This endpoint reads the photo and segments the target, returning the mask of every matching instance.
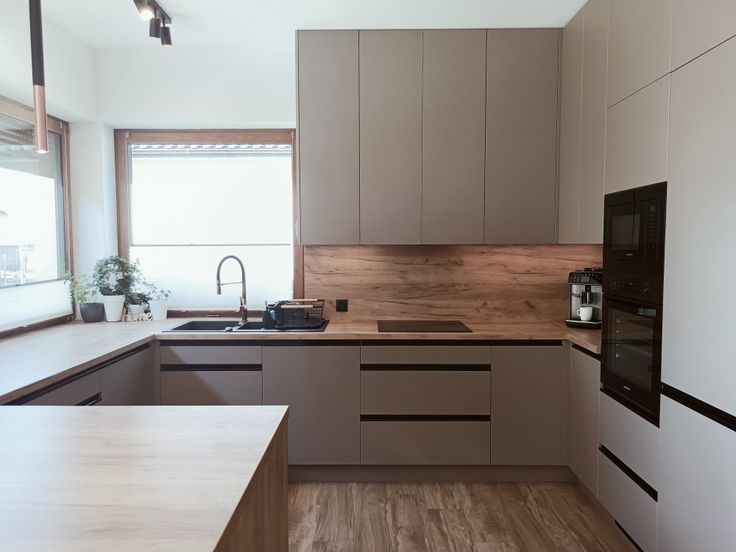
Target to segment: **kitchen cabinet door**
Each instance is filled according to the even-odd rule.
[[[581,125],[581,161],[580,210],[580,226],[579,243],[592,244],[601,244],[603,240],[603,223],[605,184],[605,150],[607,109],[606,108],[606,91],[609,14],[609,0],[590,0],[583,9],[584,25],[581,106],[582,110]]]
[[[299,31],[297,35],[298,69],[298,125],[301,240],[305,244],[359,244],[359,120],[358,31]]]
[[[264,404],[289,405],[289,464],[324,465],[358,464],[360,460],[360,346],[296,345],[263,346],[263,394]]]
[[[486,61],[486,32],[482,30],[429,30],[423,32],[423,147],[422,244],[477,244],[483,242],[483,200],[484,196]]]
[[[610,4],[610,31],[608,55],[608,101],[606,105],[611,106],[667,74],[670,68],[671,18],[672,0],[612,0]],[[694,9],[699,9],[700,2],[694,2]]]
[[[605,184],[605,192],[609,193],[667,181],[667,149],[669,118],[670,77],[666,76],[608,109],[606,133]]]
[[[659,550],[670,552],[688,552],[696,550],[704,552],[718,552],[732,549],[736,540],[736,527],[733,516],[736,511],[736,434],[733,429],[724,426],[663,395],[661,406],[661,438],[659,504]]]
[[[555,346],[494,346],[492,350],[491,441],[491,463],[497,465],[563,465],[562,437],[563,429],[562,393],[563,346]]]
[[[558,210],[559,244],[580,244],[581,201],[580,197],[581,185],[581,141],[583,40],[584,18],[582,9],[562,31],[561,66],[561,97],[559,191],[559,206]]]
[[[538,244],[557,243],[557,174],[560,29],[504,29],[488,31],[487,72],[485,234],[485,242],[497,244]]]
[[[161,376],[160,387],[162,405],[262,405],[262,375],[260,370],[255,368],[207,369],[197,369],[185,366],[169,366],[161,368]]]
[[[152,405],[157,403],[155,396],[155,363],[153,347],[149,346],[144,349],[125,356],[102,369],[101,374],[102,396],[101,405]]]
[[[669,178],[667,204],[667,223],[663,325],[662,381],[727,412],[736,413],[736,371],[733,364],[733,326],[729,316],[736,306],[736,295],[722,289],[725,274],[726,282],[736,271],[734,248],[736,232],[736,190],[734,183],[736,166],[736,40],[730,40],[672,74],[671,124],[669,146]]]
[[[422,31],[360,31],[360,243],[365,244],[421,244],[422,167]]]
[[[168,405],[257,405],[262,404],[261,346],[219,342],[202,342],[192,341],[184,343],[161,343],[160,348],[160,386],[161,404]]]
[[[691,0],[672,0],[672,28],[671,69],[674,70],[728,39],[736,35],[736,3],[732,0],[699,0],[695,2]]]
[[[598,433],[600,376],[601,364],[600,360],[573,347],[570,361],[567,368],[565,403],[565,447],[568,465],[582,483],[593,495],[597,497],[598,471],[598,452],[599,438]]]
[[[100,371],[95,371],[84,376],[73,378],[62,385],[29,401],[24,404],[33,405],[72,406],[85,406],[99,403],[101,401],[102,389]]]

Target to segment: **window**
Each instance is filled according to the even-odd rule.
[[[240,286],[225,286],[220,297],[216,293],[215,279],[217,264],[225,255],[237,255],[245,264],[248,305],[256,309],[268,301],[292,298],[295,292],[294,214],[293,131],[193,131],[187,132],[117,131],[118,157],[127,174],[120,178],[120,238],[122,254],[139,261],[143,275],[159,287],[171,290],[170,308],[174,310],[230,311],[238,309]],[[240,270],[236,262],[223,265],[222,282],[240,282]],[[126,159],[119,158],[121,147]]]
[[[35,152],[33,136],[32,110],[0,98],[0,333],[56,319],[67,320],[72,312],[70,296],[62,278],[68,263],[68,238],[66,227],[65,151],[68,143],[67,125],[49,117],[49,152],[41,155]]]

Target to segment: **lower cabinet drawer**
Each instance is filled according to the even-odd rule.
[[[657,514],[657,502],[633,480],[600,451],[599,453],[599,470],[598,497],[600,502],[617,522],[644,552],[654,552],[656,548]]]
[[[262,405],[262,371],[230,371],[208,370],[204,371],[190,370],[161,370],[161,405]]]
[[[361,421],[361,463],[365,465],[488,465],[490,461],[490,421],[395,421]]]
[[[65,384],[26,403],[30,405],[75,406],[76,405],[91,405],[100,401],[102,388],[100,371],[96,371]]]
[[[361,414],[465,415],[490,415],[491,379],[490,369],[480,371],[418,371],[370,370],[361,372]]]

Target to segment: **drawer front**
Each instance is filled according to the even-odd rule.
[[[361,463],[365,465],[488,465],[490,461],[490,422],[481,421],[364,421],[361,424]]]
[[[160,349],[160,363],[173,365],[182,364],[201,364],[206,365],[229,364],[254,365],[261,364],[261,346],[222,346],[200,345],[169,345],[161,344]]]
[[[93,397],[102,392],[101,377],[100,371],[97,371],[75,380],[30,401],[25,404],[34,405],[75,406],[88,401],[94,402]]]
[[[262,405],[262,371],[198,371],[194,370],[174,371],[161,371],[161,405]]]
[[[599,452],[599,472],[598,497],[601,503],[613,517],[645,552],[655,552],[656,546],[657,502],[603,454]]]
[[[657,485],[657,469],[659,428],[645,420],[601,391],[600,400],[599,437],[601,443],[640,477],[656,489]]]
[[[478,371],[456,370],[452,371],[378,370],[362,370],[361,375],[361,414],[460,415],[490,415],[491,375],[490,370]]]
[[[450,345],[430,346],[378,345],[361,347],[361,364],[426,364],[435,365],[439,364],[458,365],[468,364],[475,365],[491,365],[491,347],[487,345]]]

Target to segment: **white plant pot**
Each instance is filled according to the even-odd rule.
[[[124,294],[114,296],[103,296],[102,301],[104,305],[106,322],[118,322],[122,319],[122,315],[125,298]]]
[[[152,316],[152,320],[164,320],[167,318],[168,304],[168,300],[150,300],[149,303],[149,310]]]
[[[146,306],[145,304],[143,305],[128,305],[128,313],[131,315],[135,315],[135,316],[143,314],[145,311]]]

